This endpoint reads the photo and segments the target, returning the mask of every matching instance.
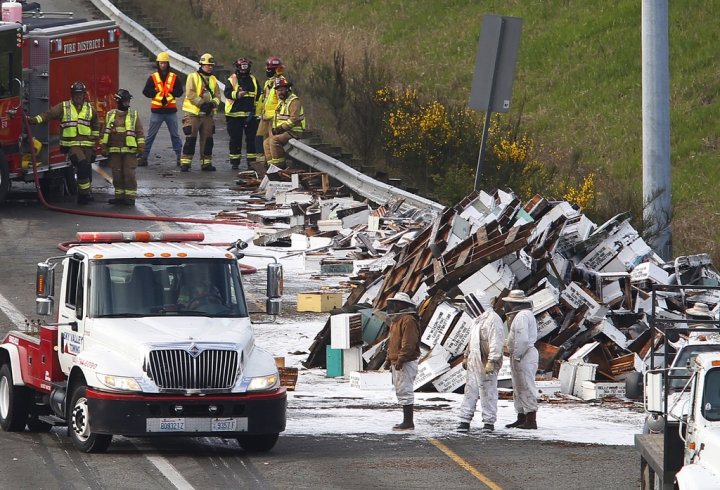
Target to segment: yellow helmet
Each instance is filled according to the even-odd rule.
[[[157,57],[156,61],[159,62],[170,62],[170,58],[167,52],[162,52],[158,54]]]
[[[215,65],[215,61],[213,56],[209,53],[205,53],[200,57],[199,64],[202,65]]]

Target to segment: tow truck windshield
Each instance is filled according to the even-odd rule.
[[[134,259],[96,260],[90,262],[89,279],[89,316],[97,318],[110,318],[160,316],[172,315],[177,316],[242,317],[248,315],[237,262],[230,259]]]
[[[706,374],[703,401],[703,416],[710,421],[720,421],[720,369],[712,369]]]

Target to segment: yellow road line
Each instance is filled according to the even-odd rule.
[[[501,490],[503,489],[480,472],[439,441],[433,438],[428,438],[429,441],[459,465],[470,473],[492,490]]]

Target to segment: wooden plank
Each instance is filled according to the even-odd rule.
[[[535,347],[537,348],[539,355],[538,370],[541,372],[545,372],[549,370],[561,349],[559,346],[554,346],[554,345],[542,342],[536,342]]]

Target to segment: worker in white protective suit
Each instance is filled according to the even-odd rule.
[[[463,400],[460,407],[458,432],[468,432],[475,412],[478,399],[480,396],[483,424],[482,432],[490,432],[494,430],[494,424],[497,418],[497,408],[498,398],[497,377],[503,361],[504,334],[502,321],[500,317],[493,309],[489,298],[483,290],[477,290],[474,294],[482,314],[474,319],[471,324],[469,342],[465,352],[463,363],[467,373]]]
[[[537,324],[532,311],[532,301],[527,298],[522,290],[512,290],[508,296],[504,298],[505,309],[509,330],[507,342],[507,350],[510,357],[514,407],[517,413],[517,420],[505,426],[511,428],[515,427],[523,429],[537,429],[536,417],[537,407],[537,388],[535,382],[535,375],[537,371],[539,355],[535,345],[537,338]]]

